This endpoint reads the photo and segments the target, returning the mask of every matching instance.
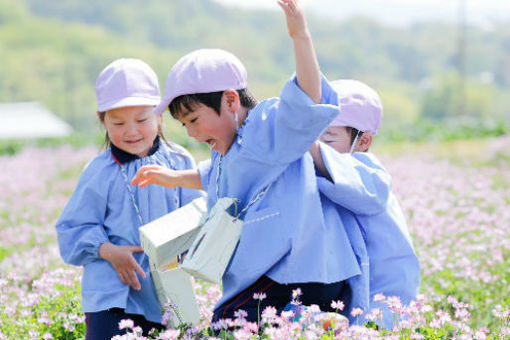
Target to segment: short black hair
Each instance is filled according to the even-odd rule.
[[[351,141],[350,145],[352,146],[352,145],[356,139],[356,137],[359,135],[361,135],[365,132],[360,130],[359,130],[353,127],[346,127],[348,133],[349,131],[351,135]],[[370,149],[368,147],[367,149],[362,152],[366,152]]]
[[[224,91],[219,91],[217,92],[203,93],[183,95],[179,96],[172,100],[168,107],[172,116],[176,119],[179,118],[182,108],[184,108],[189,111],[193,110],[193,107],[198,104],[202,104],[213,109],[220,116],[221,99]],[[236,90],[239,96],[241,106],[251,109],[257,105],[257,101],[247,88],[239,90]]]

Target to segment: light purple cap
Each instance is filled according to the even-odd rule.
[[[380,124],[383,112],[382,102],[378,94],[372,88],[360,81],[349,79],[341,79],[330,82],[332,87],[338,95],[338,104],[341,108],[340,113],[330,124],[330,126],[346,126],[353,127],[360,131],[364,132],[369,131],[375,135]]]
[[[141,60],[128,58],[122,58],[114,61],[104,68],[96,80],[96,88],[97,108],[98,112],[103,112],[116,108],[134,106],[156,106],[160,101],[160,95],[158,79],[151,67]]]
[[[239,59],[229,52],[219,49],[198,49],[180,58],[170,71],[167,78],[165,88],[164,98],[154,110],[154,112],[160,114],[165,111],[171,102],[177,97],[183,95],[215,92],[222,91],[229,89],[239,90],[247,87],[247,71]]]

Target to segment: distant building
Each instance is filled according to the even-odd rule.
[[[0,103],[0,139],[26,139],[35,138],[58,137],[62,137],[70,135],[73,130],[71,126],[48,110],[38,102],[21,102],[17,103]]]

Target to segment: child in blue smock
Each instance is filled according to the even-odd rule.
[[[376,294],[399,297],[404,305],[415,299],[419,288],[420,272],[419,262],[413,248],[407,225],[399,204],[391,190],[391,177],[375,156],[368,150],[377,131],[382,115],[382,105],[379,97],[375,91],[363,83],[355,80],[338,80],[331,83],[338,96],[338,104],[341,108],[341,113],[333,121],[310,151],[320,175],[317,180],[320,191],[328,199],[337,204],[341,215],[348,216],[352,212],[356,218],[350,223],[344,223],[346,229],[361,227],[365,239],[367,252],[369,259],[369,271],[370,309],[377,308],[382,309],[383,317],[378,323],[387,328],[392,328],[394,317],[383,301],[373,301]]]
[[[213,320],[233,317],[236,310],[242,309],[248,312],[247,320],[256,321],[259,301],[254,299],[254,293],[263,293],[267,297],[260,302],[260,310],[269,305],[281,310],[292,300],[292,290],[300,287],[303,293],[301,299],[303,304],[318,304],[322,310],[332,310],[330,301],[342,299],[348,289],[346,280],[361,272],[345,230],[328,221],[329,216],[322,213],[320,195],[317,186],[313,162],[308,150],[339,112],[337,105],[318,104],[337,100],[333,90],[323,92],[321,88],[330,86],[321,76],[309,32],[301,9],[294,0],[278,1],[285,13],[289,32],[294,44],[296,63],[296,75],[285,84],[280,96],[257,103],[247,90],[247,76],[245,68],[235,56],[223,50],[197,50],[182,57],[172,68],[167,79],[164,99],[155,111],[160,113],[168,107],[172,115],[182,123],[190,137],[211,146],[211,159],[200,163],[197,172],[178,172],[159,167],[143,167],[133,180],[133,184],[143,186],[154,184],[169,186],[203,187],[208,192],[208,204],[211,208],[220,197],[233,197],[238,199],[238,209],[244,222],[240,240],[222,279],[223,295],[215,308]],[[329,93],[336,98],[323,98],[322,93]]]
[[[97,78],[96,89],[99,119],[106,130],[106,142],[109,147],[90,162],[83,171],[77,186],[56,224],[60,253],[66,263],[84,267],[82,282],[82,306],[85,314],[87,331],[86,339],[109,339],[119,333],[119,320],[131,319],[147,333],[152,328],[162,329],[161,321],[162,313],[151,277],[148,258],[141,249],[138,227],[184,205],[201,195],[201,191],[181,188],[170,189],[157,186],[143,189],[132,187],[128,181],[143,165],[154,164],[173,169],[195,169],[194,161],[185,149],[164,139],[161,133],[161,116],[153,113],[153,108],[160,100],[157,76],[148,65],[138,59],[119,59],[108,65]]]

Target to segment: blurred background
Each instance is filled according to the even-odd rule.
[[[0,0],[0,154],[13,154],[27,144],[46,145],[70,144],[74,145],[101,144],[103,136],[95,111],[94,83],[97,75],[107,64],[119,57],[137,57],[149,63],[159,76],[162,89],[169,69],[181,55],[198,48],[224,48],[236,54],[248,69],[249,87],[258,99],[276,96],[294,69],[292,45],[287,35],[284,17],[274,0],[134,0],[128,1],[100,0]],[[506,0],[412,0],[303,0],[322,70],[329,79],[352,78],[363,80],[379,92],[386,110],[377,141],[382,144],[401,143],[441,143],[447,141],[496,137],[508,133],[510,123],[510,2]],[[186,136],[178,124],[166,117],[167,137],[192,149],[201,148]],[[31,124],[40,129],[50,120],[61,128],[58,133],[39,134],[20,131]]]

